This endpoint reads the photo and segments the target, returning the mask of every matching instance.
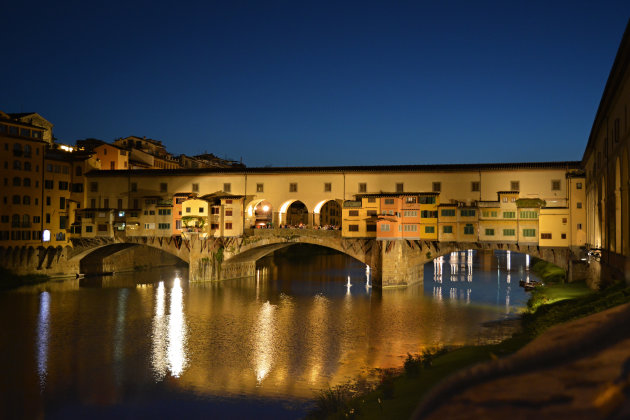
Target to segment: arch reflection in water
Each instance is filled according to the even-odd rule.
[[[48,353],[49,333],[50,295],[46,290],[40,294],[39,316],[38,317],[36,350],[37,360],[37,368],[40,385],[40,391],[42,391],[45,387],[47,375]]]
[[[152,350],[153,348],[152,363],[156,380],[162,380],[168,371],[174,377],[180,377],[187,365],[187,328],[184,315],[183,302],[183,293],[179,278],[175,278],[171,289],[170,298],[169,315],[165,314],[166,304],[166,295],[164,282],[159,282],[156,293],[155,313],[153,323]]]

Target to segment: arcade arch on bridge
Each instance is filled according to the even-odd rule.
[[[273,223],[274,208],[270,201],[263,198],[251,201],[247,206],[245,212],[246,221],[244,226],[247,227],[258,228],[271,226]]]
[[[278,214],[278,223],[280,226],[284,225],[297,226],[301,225],[308,226],[312,226],[313,222],[310,216],[308,208],[301,200],[295,199],[293,200],[287,200],[280,206]]]
[[[324,200],[317,203],[313,211],[313,225],[321,227],[333,227],[341,229],[342,223],[342,200],[338,199],[333,199],[331,200]]]

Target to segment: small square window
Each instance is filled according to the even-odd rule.
[[[359,183],[358,186],[358,190],[360,193],[364,193],[367,192],[367,184],[365,183]]]
[[[168,189],[167,183],[160,183],[160,192],[167,192],[167,188]]]
[[[478,181],[473,181],[471,184],[471,191],[474,192],[479,192],[480,190],[480,182]]]
[[[404,183],[396,183],[396,192],[404,192]]]
[[[289,188],[289,192],[297,192],[298,188],[298,184],[296,183],[290,183]]]
[[[137,184],[136,182],[132,182],[130,188],[132,193],[133,192],[137,192]]]
[[[193,183],[192,186],[192,192],[199,192],[199,184],[197,183]]]
[[[581,182],[577,182],[576,185],[576,189],[582,189],[582,184]]]
[[[566,233],[562,233],[561,235],[561,239],[566,239]]]
[[[560,191],[561,187],[561,181],[559,180],[552,180],[551,183],[551,187],[552,191]]]
[[[520,181],[510,181],[510,190],[513,191],[520,191]]]
[[[264,185],[263,183],[260,183],[256,184],[256,192],[259,193],[265,192],[264,191]]]
[[[440,192],[441,190],[441,182],[433,182],[432,185],[432,191],[435,192]]]
[[[331,192],[331,183],[324,183],[324,192]]]
[[[580,209],[582,208],[582,204],[581,202],[577,202],[576,205],[577,208]]]
[[[231,192],[231,183],[224,183],[223,190],[225,192],[229,192],[227,193]]]

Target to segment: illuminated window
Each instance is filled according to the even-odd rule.
[[[50,240],[50,231],[46,229],[47,230],[43,230],[42,235],[42,241],[45,242],[49,242]]]
[[[256,190],[259,194],[260,193],[264,192],[264,184],[260,183],[256,184]]]

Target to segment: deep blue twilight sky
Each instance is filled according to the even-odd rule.
[[[281,1],[211,1],[196,3],[155,0],[119,2],[10,2],[2,5],[2,63],[0,67],[0,110],[7,112],[38,112],[53,123],[55,136],[66,144],[87,136],[107,140],[133,135],[160,139],[173,154],[211,152],[219,156],[242,160],[248,166],[292,166],[463,163],[514,161],[581,160],[601,95],[630,13],[629,1],[411,1],[407,2]]]

